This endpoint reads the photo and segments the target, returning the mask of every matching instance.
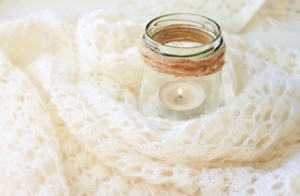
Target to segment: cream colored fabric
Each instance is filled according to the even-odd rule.
[[[77,25],[71,25],[65,18],[49,13],[44,13],[25,20],[0,24],[0,192],[4,195],[181,195],[191,194],[198,195],[296,195],[300,194],[300,54],[299,49],[282,48],[247,42],[237,37],[224,33],[227,46],[227,63],[223,69],[223,75],[227,104],[211,114],[187,121],[173,121],[156,117],[143,116],[138,110],[137,101],[142,73],[143,63],[139,55],[138,47],[146,19],[154,16],[146,8],[150,2],[141,1],[138,6],[122,1],[115,5],[118,9],[96,11],[80,18]],[[158,3],[154,6],[161,12],[178,8],[178,1],[169,1],[167,8]],[[251,4],[243,4],[235,9],[246,10],[258,6],[257,0]],[[237,11],[235,17],[242,13],[248,16],[248,11]],[[233,24],[235,20],[228,19],[228,24]],[[136,16],[132,10],[140,11]]]

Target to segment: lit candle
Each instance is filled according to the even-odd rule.
[[[161,103],[165,108],[176,111],[185,111],[194,109],[200,106],[203,102],[205,98],[205,94],[203,89],[202,88],[198,83],[192,82],[178,81],[174,81],[176,82],[170,82],[161,87],[158,93],[159,99]]]

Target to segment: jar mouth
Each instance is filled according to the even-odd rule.
[[[175,57],[193,57],[202,58],[214,54],[219,48],[223,42],[221,28],[216,22],[211,19],[201,15],[186,13],[175,13],[173,14],[163,15],[152,20],[146,25],[145,29],[145,33],[143,39],[145,46],[157,53],[164,56]],[[180,42],[191,42],[198,43],[198,45],[188,45],[190,46],[182,45],[178,46],[174,45],[170,45],[170,43],[175,41]]]

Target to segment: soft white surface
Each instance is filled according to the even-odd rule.
[[[236,28],[241,30],[236,33],[241,37],[251,42],[255,40],[268,44],[275,44],[284,47],[293,47],[300,48],[300,40],[299,36],[300,28],[300,9],[299,0],[259,0],[255,3],[259,6],[261,1],[263,4],[262,8],[258,10],[256,14],[252,14],[244,13],[249,17],[244,17],[250,19],[249,23],[242,29]],[[76,18],[95,10],[100,9],[107,9],[118,3],[119,0],[72,0],[72,3],[68,0],[0,0],[0,20],[20,19],[28,17],[28,15],[44,10],[52,10],[56,12],[71,15]],[[194,12],[199,14],[203,14],[201,9],[194,10],[187,7],[183,11],[190,12]],[[153,4],[149,5],[149,1],[145,2],[146,1],[131,0],[131,2],[144,2],[146,6],[150,7],[149,9],[153,8]],[[179,9],[177,8],[171,7],[164,10],[167,13],[172,13]],[[216,9],[212,9],[211,17],[218,16]],[[154,7],[155,7],[161,4],[154,0]],[[227,4],[236,4],[236,2],[231,2],[229,0]],[[223,18],[223,20],[231,20],[231,18]],[[126,3],[130,1],[127,0],[120,0]],[[216,2],[212,0],[211,4],[216,4]],[[192,7],[194,1],[190,1]],[[136,3],[130,3],[131,7]],[[150,14],[149,19],[154,18]],[[182,1],[183,2],[189,2],[188,0]],[[240,23],[238,17],[237,23]],[[251,15],[254,18],[249,18]],[[299,14],[294,15],[295,12]]]
[[[125,195],[157,194],[250,195],[300,195],[300,130],[300,58],[299,49],[265,45],[259,42],[245,41],[240,37],[224,33],[228,48],[227,55],[227,63],[223,70],[223,74],[228,104],[211,114],[187,121],[176,121],[147,117],[140,114],[137,108],[137,101],[142,73],[143,63],[138,52],[138,46],[144,25],[153,15],[176,10],[191,10],[209,14],[209,10],[219,8],[217,18],[233,15],[220,21],[226,31],[242,29],[259,9],[262,1],[235,1],[235,5],[220,0],[206,7],[201,5],[205,1],[188,1],[170,0],[165,3],[140,1],[136,4],[133,0],[113,2],[105,8],[79,17],[78,21],[72,12],[56,14],[45,11],[20,21],[0,23],[0,192],[4,195],[30,195],[34,194],[47,195]],[[155,9],[145,9],[152,4]],[[236,18],[242,18],[240,24]]]

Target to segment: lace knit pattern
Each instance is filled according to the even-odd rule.
[[[226,102],[225,106],[210,114],[186,121],[175,121],[142,115],[138,110],[137,101],[142,75],[143,63],[138,48],[144,25],[142,18],[150,17],[154,9],[147,9],[144,14],[128,15],[110,10],[100,10],[80,18],[76,27],[71,25],[57,15],[49,14],[37,15],[25,20],[0,24],[0,193],[6,195],[167,195],[228,195],[300,195],[300,88],[300,50],[246,42],[240,38],[224,33],[227,45],[226,64],[222,69]],[[236,16],[242,13],[246,15],[254,13],[246,10],[261,4],[256,1],[249,6],[245,1],[237,1],[236,8],[232,8],[227,12],[232,14],[232,9],[237,9]],[[164,1],[160,12],[164,11],[164,6],[177,7],[190,1]],[[145,2],[141,3],[128,9],[128,14],[134,9],[141,11],[153,1]],[[125,1],[121,1],[114,6],[123,6]],[[201,3],[193,9],[201,9]],[[126,5],[130,7],[130,1],[126,1]]]

